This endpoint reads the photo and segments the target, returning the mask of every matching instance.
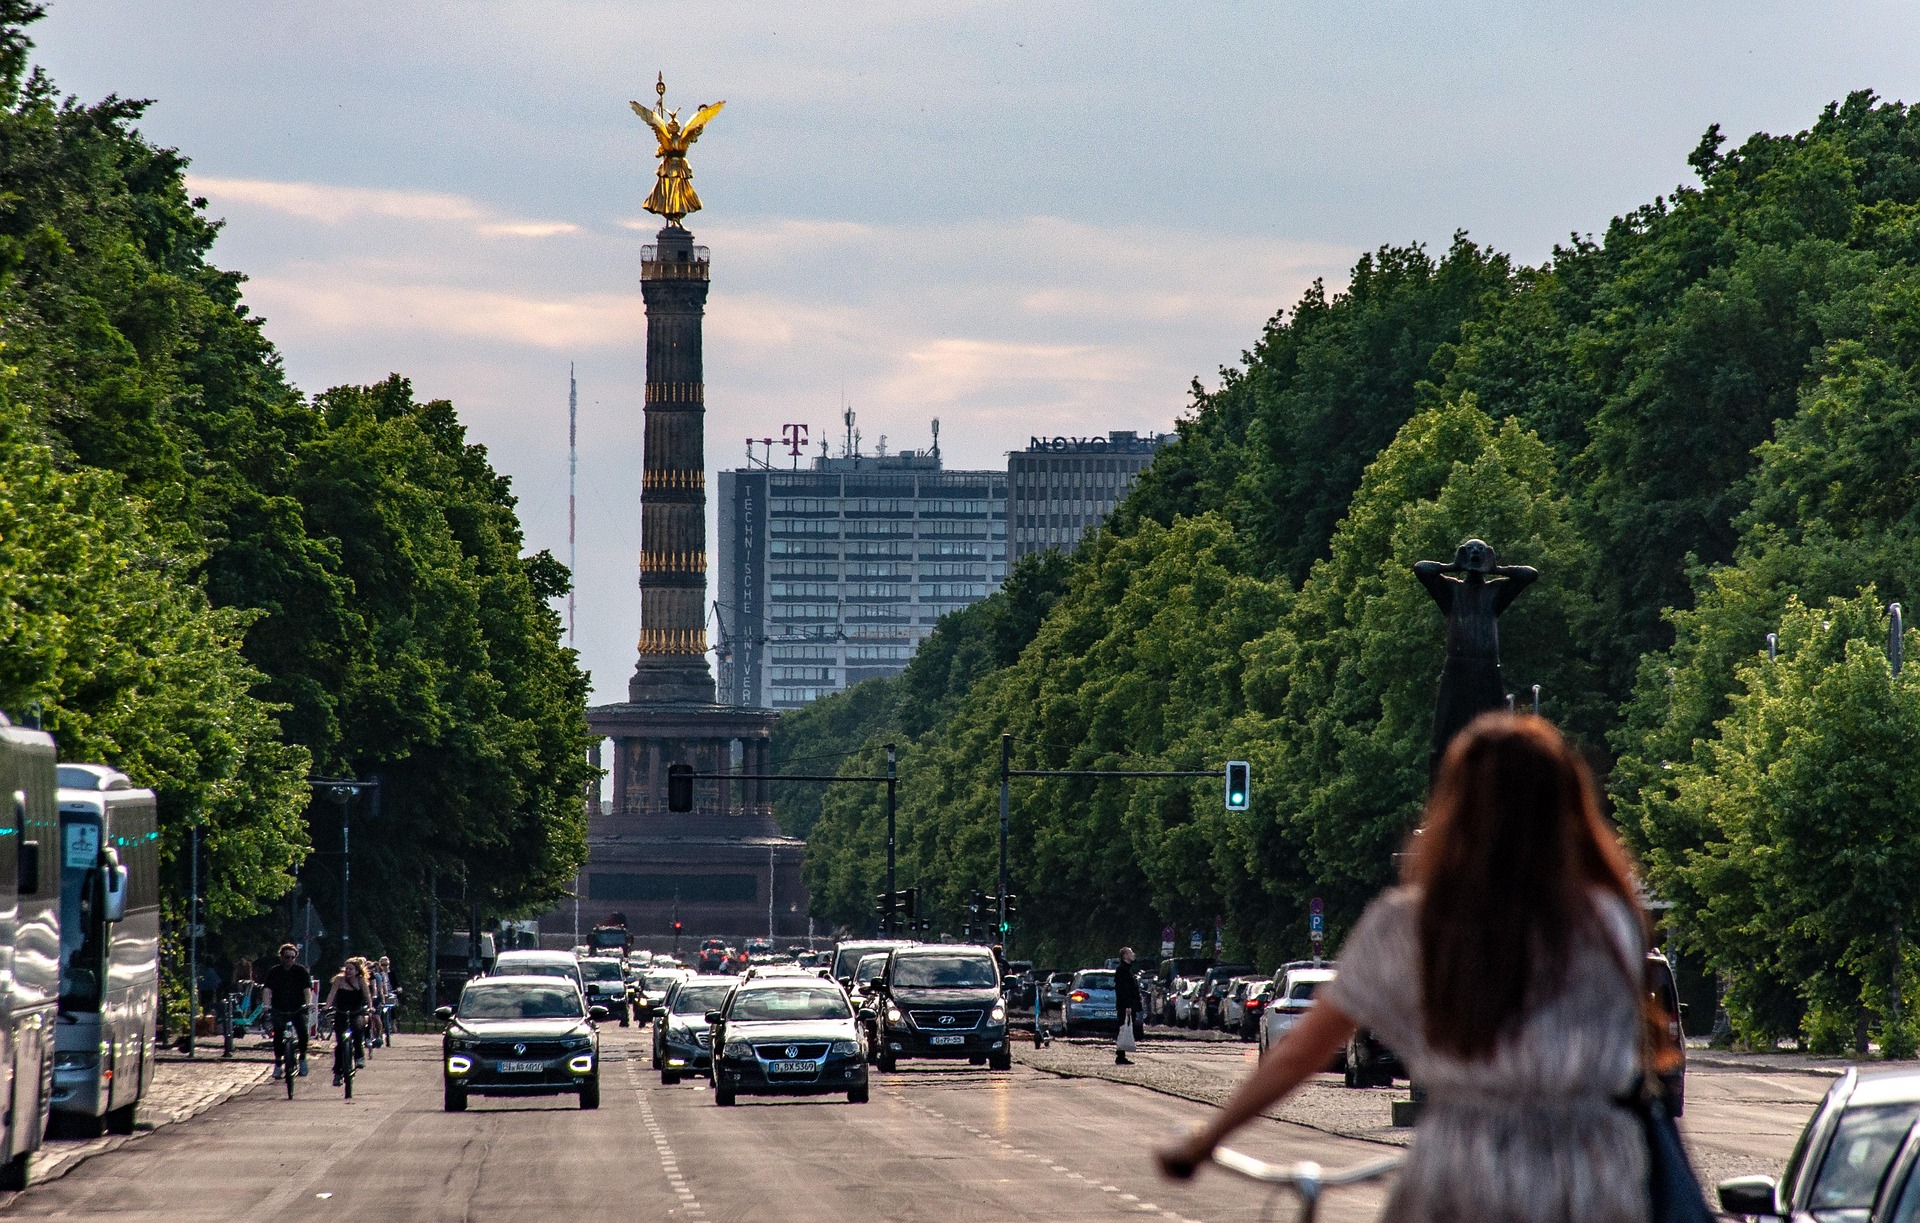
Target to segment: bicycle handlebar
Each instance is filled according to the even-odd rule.
[[[1327,1172],[1315,1161],[1301,1161],[1286,1165],[1270,1163],[1230,1148],[1220,1147],[1213,1151],[1211,1158],[1221,1168],[1258,1182],[1295,1188],[1305,1197],[1316,1197],[1322,1188],[1343,1186],[1374,1180],[1398,1169],[1404,1162],[1404,1155],[1395,1155],[1337,1172]]]

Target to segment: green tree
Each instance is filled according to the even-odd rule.
[[[1699,848],[1655,867],[1655,886],[1672,879],[1701,901],[1684,916],[1690,938],[1731,982],[1728,1008],[1742,1034],[1760,1041],[1774,1036],[1764,995],[1751,995],[1748,985],[1791,981],[1805,1007],[1800,1033],[1816,1051],[1839,1052],[1870,1012],[1880,1020],[1880,1040],[1890,1056],[1910,1056],[1914,1045],[1910,1016],[1895,1027],[1888,1016],[1893,986],[1910,999],[1916,978],[1905,942],[1920,911],[1920,682],[1910,670],[1894,677],[1885,652],[1887,620],[1872,590],[1812,609],[1791,598],[1780,622],[1778,658],[1754,653],[1735,670],[1742,689],[1702,750],[1671,768],[1675,806],[1708,832]]]

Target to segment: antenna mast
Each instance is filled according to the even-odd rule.
[[[575,625],[575,589],[577,585],[576,504],[577,466],[577,383],[571,361],[569,371],[569,494],[568,509],[569,587],[567,607],[567,631],[569,648],[574,647]]]

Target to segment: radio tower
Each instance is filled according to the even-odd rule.
[[[577,443],[577,385],[574,374],[574,366],[570,362],[569,371],[569,556],[568,565],[570,582],[567,609],[568,647],[574,647],[575,613],[575,588],[577,584],[576,523]]]

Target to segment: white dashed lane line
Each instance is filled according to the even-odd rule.
[[[1089,1178],[1034,1152],[1014,1146],[971,1125],[951,1119],[931,1106],[910,1098],[896,1090],[888,1090],[887,1094],[908,1107],[978,1138],[1008,1155],[1031,1160],[1044,1165],[1051,1171],[1083,1185],[1095,1184]],[[1158,1215],[1172,1223],[1201,1223],[1153,1203],[1140,1201],[1137,1195],[1122,1192],[1117,1185],[1097,1184],[1098,1190],[1115,1195],[1116,1201],[1128,1203],[1127,1210],[1140,1215]]]
[[[638,1099],[643,1126],[653,1142],[669,1187],[680,1201],[679,1217],[698,1221],[705,1218],[705,1212],[679,1170],[679,1162],[653,1109],[650,1097],[640,1082],[635,1059],[629,1059],[624,1067]]]

